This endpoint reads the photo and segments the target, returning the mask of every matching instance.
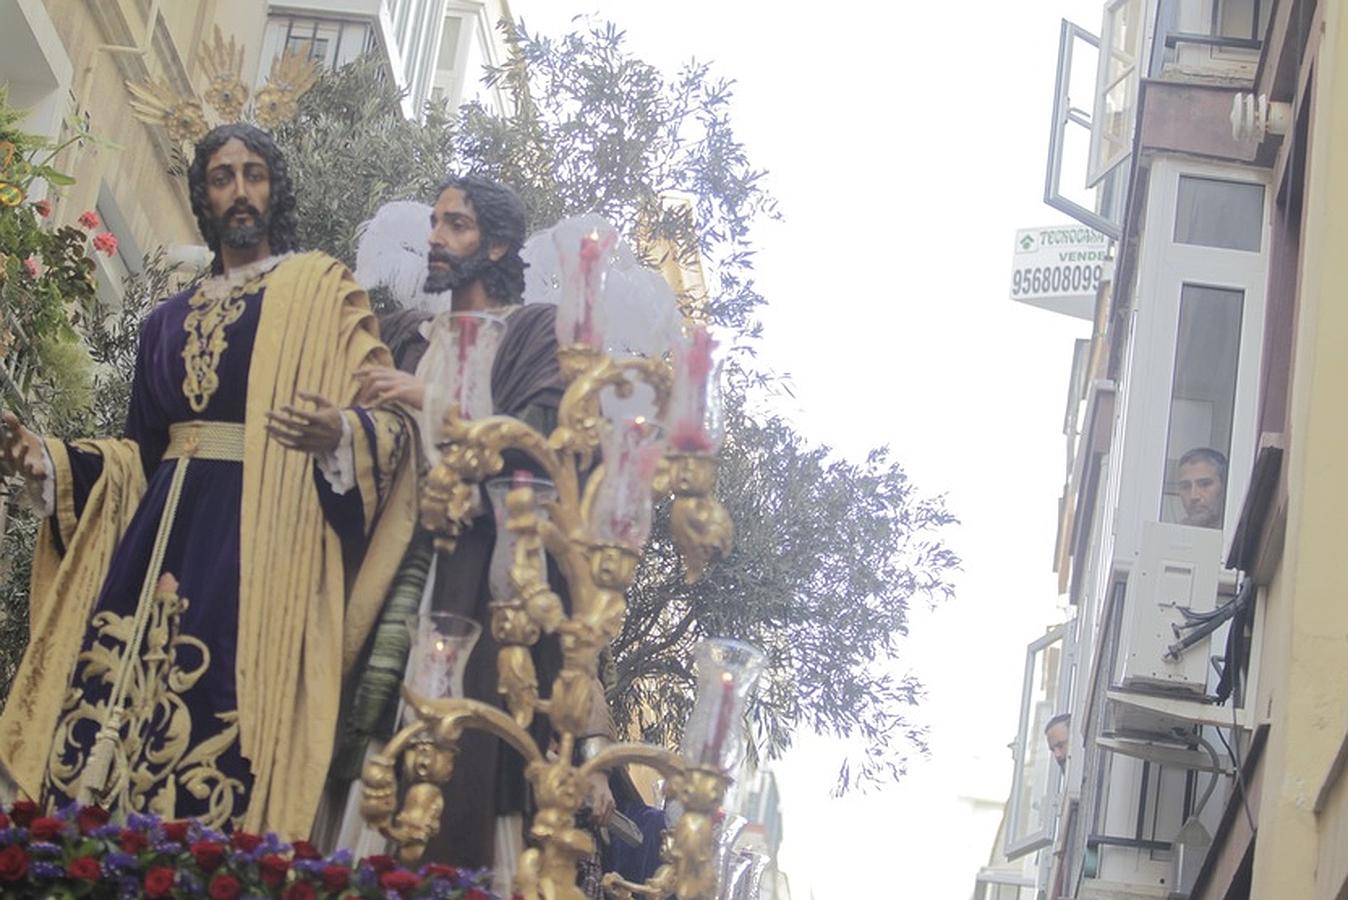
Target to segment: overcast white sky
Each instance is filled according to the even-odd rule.
[[[955,600],[931,612],[916,609],[903,662],[927,683],[928,697],[918,716],[931,727],[932,756],[916,762],[904,782],[868,796],[828,797],[841,755],[833,743],[807,735],[777,768],[787,835],[779,858],[797,899],[839,900],[859,896],[968,900],[977,870],[991,849],[995,819],[973,817],[967,797],[1003,800],[1007,794],[1025,645],[1063,617],[1051,568],[1057,501],[1066,470],[1062,423],[1073,338],[1089,336],[1087,323],[1013,303],[1007,298],[1014,229],[1067,220],[1041,203],[1059,24],[1063,16],[1098,32],[1102,0],[980,0],[916,3],[785,4],[768,0],[687,0],[658,4],[633,0],[511,0],[512,10],[534,30],[560,34],[575,14],[596,12],[627,30],[632,50],[670,73],[692,56],[737,82],[732,119],[753,163],[770,171],[767,186],[779,200],[785,221],[757,227],[758,283],[768,302],[761,355],[774,369],[790,372],[797,402],[786,412],[804,434],[859,459],[871,447],[887,443],[923,491],[944,492],[963,522],[946,536],[965,561]]]

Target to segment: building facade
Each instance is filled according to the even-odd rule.
[[[1348,429],[1343,417],[1348,317],[1336,295],[1348,281],[1343,249],[1348,232],[1348,25],[1342,3],[1311,0],[1108,0],[1098,32],[1065,22],[1045,201],[1112,238],[1112,270],[1097,292],[1093,336],[1077,350],[1068,399],[1069,461],[1057,540],[1058,582],[1073,615],[1027,649],[1026,685],[1000,854],[1033,872],[1033,884],[980,884],[978,896],[1030,898],[1342,898],[1348,896],[1348,615],[1337,551],[1348,518]],[[1053,765],[1043,730],[1050,717],[1071,714],[1067,766]],[[1094,84],[1092,97],[1070,96],[1082,82]]]

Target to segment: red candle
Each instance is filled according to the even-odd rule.
[[[712,350],[715,345],[705,327],[698,326],[693,332],[691,344],[682,355],[678,376],[683,382],[688,399],[673,425],[669,438],[671,446],[678,452],[703,453],[713,450],[714,443],[705,426],[708,385],[708,377],[712,369]]]
[[[704,749],[702,763],[719,764],[722,748],[729,731],[731,717],[734,711],[735,701],[734,679],[731,673],[725,671],[721,676],[721,692],[712,734]]]
[[[594,330],[593,315],[598,278],[598,267],[603,251],[597,230],[593,230],[582,238],[580,248],[580,266],[582,293],[581,312],[577,328],[577,337],[581,342],[592,343]]]

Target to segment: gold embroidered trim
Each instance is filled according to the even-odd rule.
[[[219,768],[219,757],[238,742],[237,712],[217,713],[221,730],[192,744],[192,716],[182,696],[208,672],[212,660],[207,646],[197,638],[180,633],[181,618],[190,603],[170,590],[156,592],[149,607],[137,611],[149,615],[121,616],[104,611],[93,618],[96,640],[79,658],[84,680],[111,686],[114,674],[130,659],[134,670],[122,698],[90,702],[79,677],[67,697],[64,714],[58,725],[49,768],[52,784],[74,797],[90,763],[72,737],[80,723],[102,723],[102,731],[116,730],[106,791],[99,799],[105,807],[174,817],[180,788],[208,805],[200,820],[209,827],[220,828],[230,822],[245,787],[239,779],[231,778]],[[67,762],[62,758],[71,750],[76,751]]]
[[[183,386],[184,394],[192,410],[198,413],[204,412],[212,396],[219,389],[218,364],[227,348],[226,329],[239,320],[246,308],[243,297],[258,290],[268,273],[264,273],[235,287],[227,295],[213,297],[200,287],[189,300],[191,309],[184,322],[187,339],[182,354],[186,369],[186,377]]]

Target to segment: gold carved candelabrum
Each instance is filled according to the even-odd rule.
[[[629,282],[610,266],[616,236],[606,223],[585,220],[569,231],[558,225],[563,297],[558,309],[559,365],[566,385],[550,435],[512,417],[467,415],[463,376],[443,400],[443,417],[436,443],[439,456],[422,492],[421,521],[447,550],[478,509],[480,485],[503,471],[507,451],[522,454],[552,484],[542,497],[535,477],[516,477],[505,491],[498,520],[513,538],[506,591],[494,593],[490,626],[498,644],[498,687],[506,708],[468,698],[428,698],[402,687],[413,718],[363,770],[362,816],[397,845],[403,862],[415,863],[440,825],[443,786],[453,774],[456,747],[465,728],[490,731],[522,755],[537,807],[528,835],[531,845],[516,862],[515,891],[527,900],[584,898],[576,883],[578,862],[596,852],[592,835],[575,824],[592,776],[622,765],[648,765],[663,776],[666,795],[682,813],[666,835],[664,863],[647,884],[631,884],[610,873],[603,882],[612,897],[713,898],[716,890],[715,831],[746,694],[758,672],[751,647],[739,662],[733,641],[719,644],[720,660],[698,660],[704,679],[681,754],[645,744],[614,743],[574,765],[576,745],[603,699],[597,676],[600,653],[620,634],[626,614],[626,594],[641,556],[656,497],[672,495],[671,526],[691,582],[731,546],[731,522],[714,495],[720,428],[711,341],[697,326],[674,344],[671,363],[660,356],[617,358],[604,351],[601,331],[604,309]],[[530,648],[545,633],[558,635],[563,666],[545,694],[540,688]],[[605,416],[605,404],[639,391],[651,399],[651,417]],[[527,727],[539,714],[546,715],[556,739],[555,752],[536,744]],[[569,589],[569,611],[547,579],[546,557],[553,558]]]

